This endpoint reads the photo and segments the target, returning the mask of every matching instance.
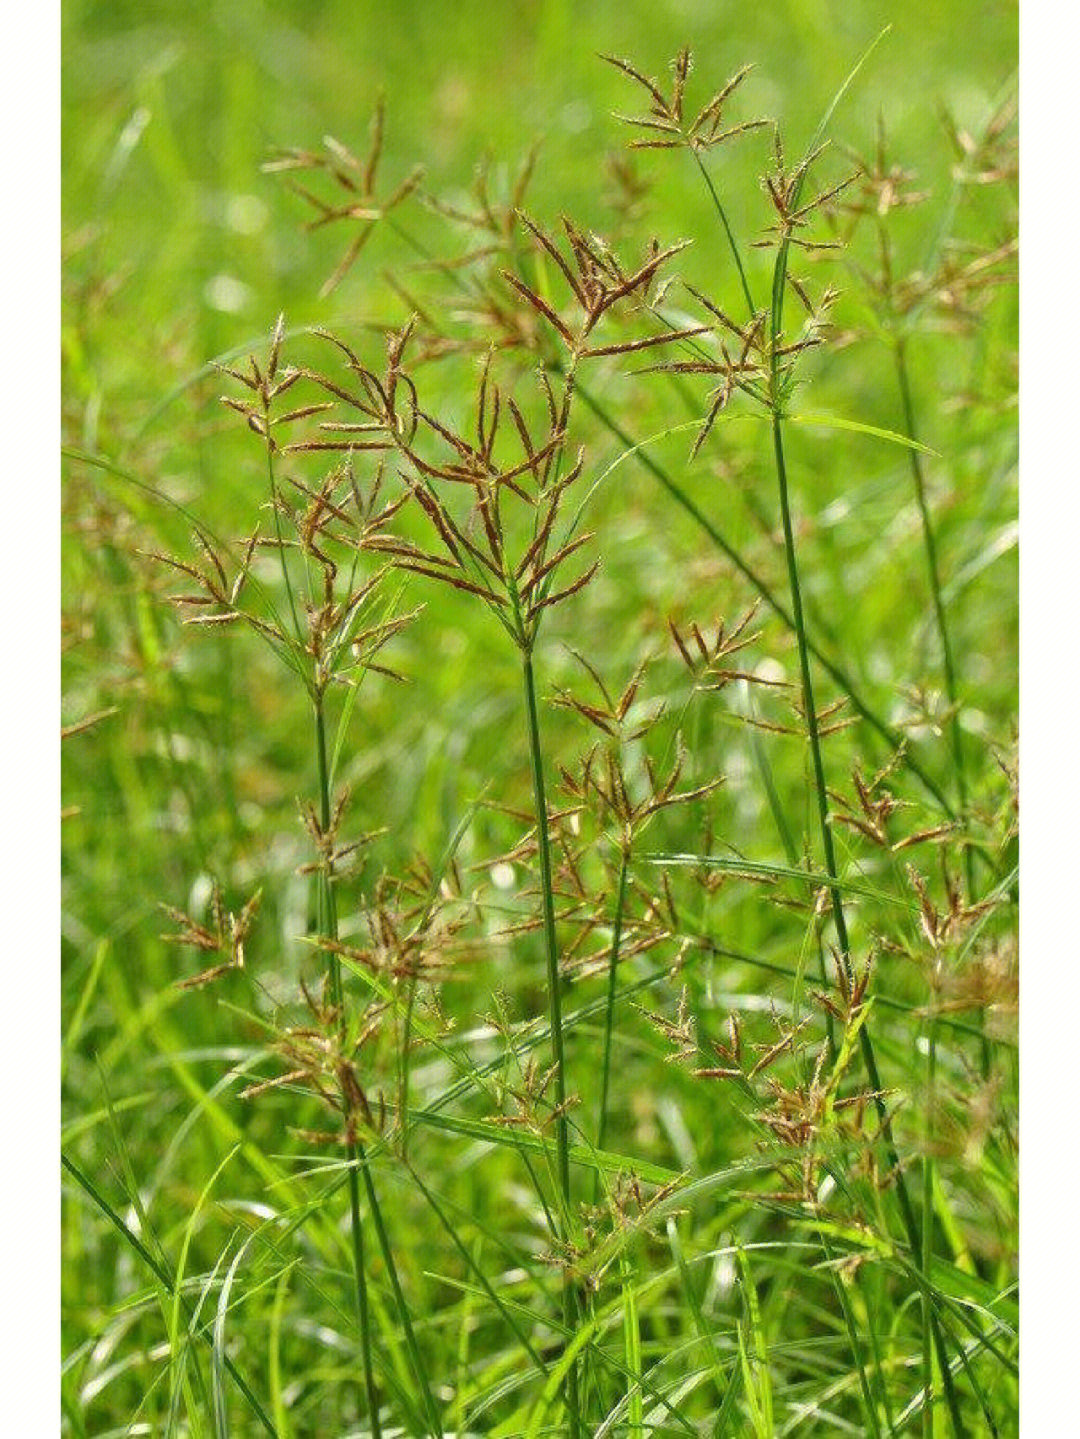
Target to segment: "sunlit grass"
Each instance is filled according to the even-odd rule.
[[[64,1418],[71,1434],[1006,1434],[1016,1428],[1015,207],[1012,14],[979,24],[865,12],[825,35],[816,6],[791,4],[758,20],[548,5],[502,26],[406,6],[375,46],[358,10],[332,4],[304,16],[67,10],[64,394]]]

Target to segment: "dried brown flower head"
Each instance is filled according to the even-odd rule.
[[[166,942],[195,948],[205,954],[222,954],[226,956],[223,962],[178,982],[178,987],[186,989],[202,987],[225,974],[244,967],[246,942],[261,902],[261,888],[248,898],[238,914],[225,911],[220,885],[214,880],[211,887],[210,904],[210,925],[203,924],[173,906],[161,904],[162,911],[180,928],[175,932],[161,935]]]
[[[380,95],[370,124],[370,142],[366,157],[362,161],[331,135],[324,137],[322,152],[288,148],[262,167],[266,172],[287,172],[289,185],[317,214],[307,225],[309,231],[340,222],[353,222],[357,228],[342,257],[320,292],[323,298],[338,285],[356,261],[378,222],[416,191],[423,176],[423,167],[416,166],[383,200],[376,195],[376,179],[383,148],[385,125],[385,101]],[[336,202],[323,198],[293,178],[293,172],[313,172],[327,178],[340,194]]]
[[[636,137],[629,142],[632,149],[670,149],[684,147],[700,152],[770,123],[764,119],[754,119],[724,128],[723,111],[727,101],[747,77],[752,67],[744,66],[690,118],[685,114],[685,93],[687,81],[692,69],[692,56],[689,49],[683,48],[671,63],[672,87],[670,98],[666,98],[655,81],[650,79],[627,60],[608,55],[600,57],[634,80],[645,92],[649,102],[647,113],[636,117],[620,115],[616,117],[629,125],[645,132],[644,136]]]

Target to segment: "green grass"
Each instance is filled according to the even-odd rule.
[[[64,15],[63,642],[63,1404],[70,1435],[659,1435],[1012,1434],[1017,1428],[1016,688],[1015,179],[998,173],[1012,129],[972,151],[1014,86],[1016,13],[943,4],[931,16],[793,0],[766,11],[638,5],[395,6],[105,6],[72,1]],[[185,625],[168,596],[194,587],[151,553],[237,576],[253,526],[277,540],[295,533],[275,497],[305,506],[340,454],[273,453],[218,396],[251,401],[262,418],[327,397],[305,381],[266,405],[214,366],[265,365],[282,312],[281,362],[366,384],[312,327],[325,326],[381,377],[387,344],[417,310],[402,362],[426,414],[482,450],[500,385],[499,468],[522,460],[509,398],[541,445],[550,419],[532,372],[542,358],[569,441],[525,470],[492,526],[445,477],[448,448],[398,389],[383,482],[372,513],[405,497],[361,554],[320,530],[295,548],[257,551],[236,602],[261,624]],[[625,161],[644,92],[599,55],[626,56],[670,94],[669,60],[691,45],[687,119],[746,62],[755,67],[724,104],[725,125],[766,115],[781,126],[789,214],[875,156],[879,133],[923,202],[858,221],[808,211],[808,234],[848,240],[840,252],[753,246],[779,217],[759,177],[778,172],[768,126],[703,152],[643,150],[632,161],[647,189],[621,208],[609,156]],[[543,136],[524,205],[553,237],[563,213],[639,265],[648,241],[694,241],[665,265],[659,316],[618,304],[575,348],[556,339],[542,307],[574,315],[557,260],[518,224],[496,259],[440,272],[429,263],[477,243],[424,199],[472,208],[474,167],[490,158],[490,199],[504,207],[537,137]],[[328,133],[362,156],[380,88],[387,121],[375,192],[384,197],[422,162],[422,186],[375,227],[346,275],[320,298],[351,237],[346,224],[303,230],[313,211],[262,165],[287,146],[317,151]],[[477,427],[483,349],[418,359],[424,339],[474,336],[478,274],[519,276],[536,349],[496,352]],[[803,319],[791,272],[814,300],[837,288],[824,345],[783,356]],[[689,458],[724,368],[719,341],[756,363]],[[571,476],[547,552],[581,541],[550,575],[531,559],[551,489]],[[322,613],[323,549],[333,553],[335,597],[391,568],[347,613]],[[940,272],[922,298],[872,284],[886,246],[893,276]],[[705,323],[712,332],[625,354],[580,354]],[[379,457],[354,456],[362,500]],[[818,127],[831,146],[800,176]],[[292,421],[291,439],[315,433],[322,413]]]

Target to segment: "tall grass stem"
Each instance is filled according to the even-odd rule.
[[[559,1239],[569,1240],[571,1216],[571,1189],[568,1124],[566,1113],[565,1055],[561,999],[562,983],[559,964],[547,806],[532,654],[527,650],[523,656],[523,678],[539,853],[544,935],[556,1104],[555,1132],[561,1219]],[[571,1367],[567,1379],[566,1398],[570,1413],[569,1432],[574,1437],[582,1433],[579,1410],[577,1364]],[[575,1330],[578,1307],[573,1280],[567,1273],[563,1285],[564,1322],[571,1336]]]
[[[931,999],[932,1010],[929,1022],[927,1038],[924,1149],[922,1172],[922,1230],[921,1265],[924,1275],[929,1279],[933,1253],[933,1201],[934,1179],[933,1144],[933,1112],[936,1083],[936,1024],[933,1011],[936,1007],[936,992]],[[931,1341],[932,1329],[932,1301],[928,1292],[924,1291],[922,1299],[924,1316],[923,1381],[926,1397],[923,1413],[923,1439],[933,1439],[934,1428],[933,1407],[934,1371],[934,1349]]]
[[[773,352],[773,441],[786,555],[802,685],[803,703],[810,742],[815,794],[832,910],[842,964],[850,989],[853,976],[849,938],[838,876],[816,707],[807,644],[783,442],[782,411],[776,350],[780,329],[786,252],[782,244],[777,261],[779,283],[774,282],[772,318]],[[903,1224],[913,1257],[921,1256],[921,1236],[894,1140],[872,1042],[865,1023],[859,1029],[860,1049],[877,1112],[891,1173],[895,1176],[895,1187]],[[934,1344],[937,1350],[955,1435],[962,1436],[964,1432],[943,1337],[933,1309],[927,1311]]]
[[[607,1132],[611,1063],[618,970],[628,875],[629,855],[624,847],[621,853],[614,908],[605,1013],[602,1069],[596,1144],[599,1151],[605,1148]],[[594,1203],[598,1201],[600,1177],[598,1169],[595,1176]]]
[[[697,147],[691,146],[691,152],[710,194],[715,209],[725,234],[737,271],[750,320],[754,318],[756,310],[741,257],[724,207],[713,181]]]
[[[356,1314],[359,1332],[370,1428],[373,1439],[381,1439],[378,1393],[375,1384],[362,1219],[357,1171],[359,1159],[356,1144],[348,1144],[350,1222]],[[325,833],[330,827],[331,804],[327,742],[323,696],[316,687],[314,713],[319,792],[320,822]],[[331,874],[325,865],[320,871],[319,888],[320,932],[335,943],[338,938],[337,910]],[[345,1036],[346,1022],[340,960],[331,949],[327,954],[327,969],[332,1001],[337,1011],[339,1035]]]

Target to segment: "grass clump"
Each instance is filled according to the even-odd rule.
[[[64,1055],[95,1107],[70,1106],[64,1145],[70,1278],[64,1412],[70,1432],[444,1434],[1008,1433],[1016,1415],[1014,694],[987,666],[965,591],[1000,555],[1015,435],[987,377],[1011,339],[1015,221],[1010,104],[995,106],[977,135],[950,124],[955,161],[935,229],[879,128],[872,160],[830,142],[844,101],[869,81],[871,45],[794,161],[776,118],[753,114],[750,67],[700,97],[687,48],[663,85],[633,61],[604,57],[641,109],[623,117],[631,148],[700,188],[699,226],[659,203],[656,235],[642,230],[652,182],[623,154],[611,161],[610,234],[535,191],[544,157],[535,149],[513,174],[484,165],[467,192],[441,194],[418,166],[384,185],[387,109],[378,101],[364,159],[333,138],[268,161],[305,208],[313,245],[332,227],[345,241],[318,296],[327,313],[215,362],[230,424],[200,419],[199,444],[229,457],[223,491],[190,493],[147,442],[115,457],[72,436],[68,462],[95,503],[117,626],[135,648],[137,700],[106,684],[66,727],[71,745],[135,703],[157,746],[101,781],[185,837],[84,971]],[[936,373],[966,361],[981,392],[950,430],[928,408]],[[129,931],[168,981],[145,988],[115,962]]]

